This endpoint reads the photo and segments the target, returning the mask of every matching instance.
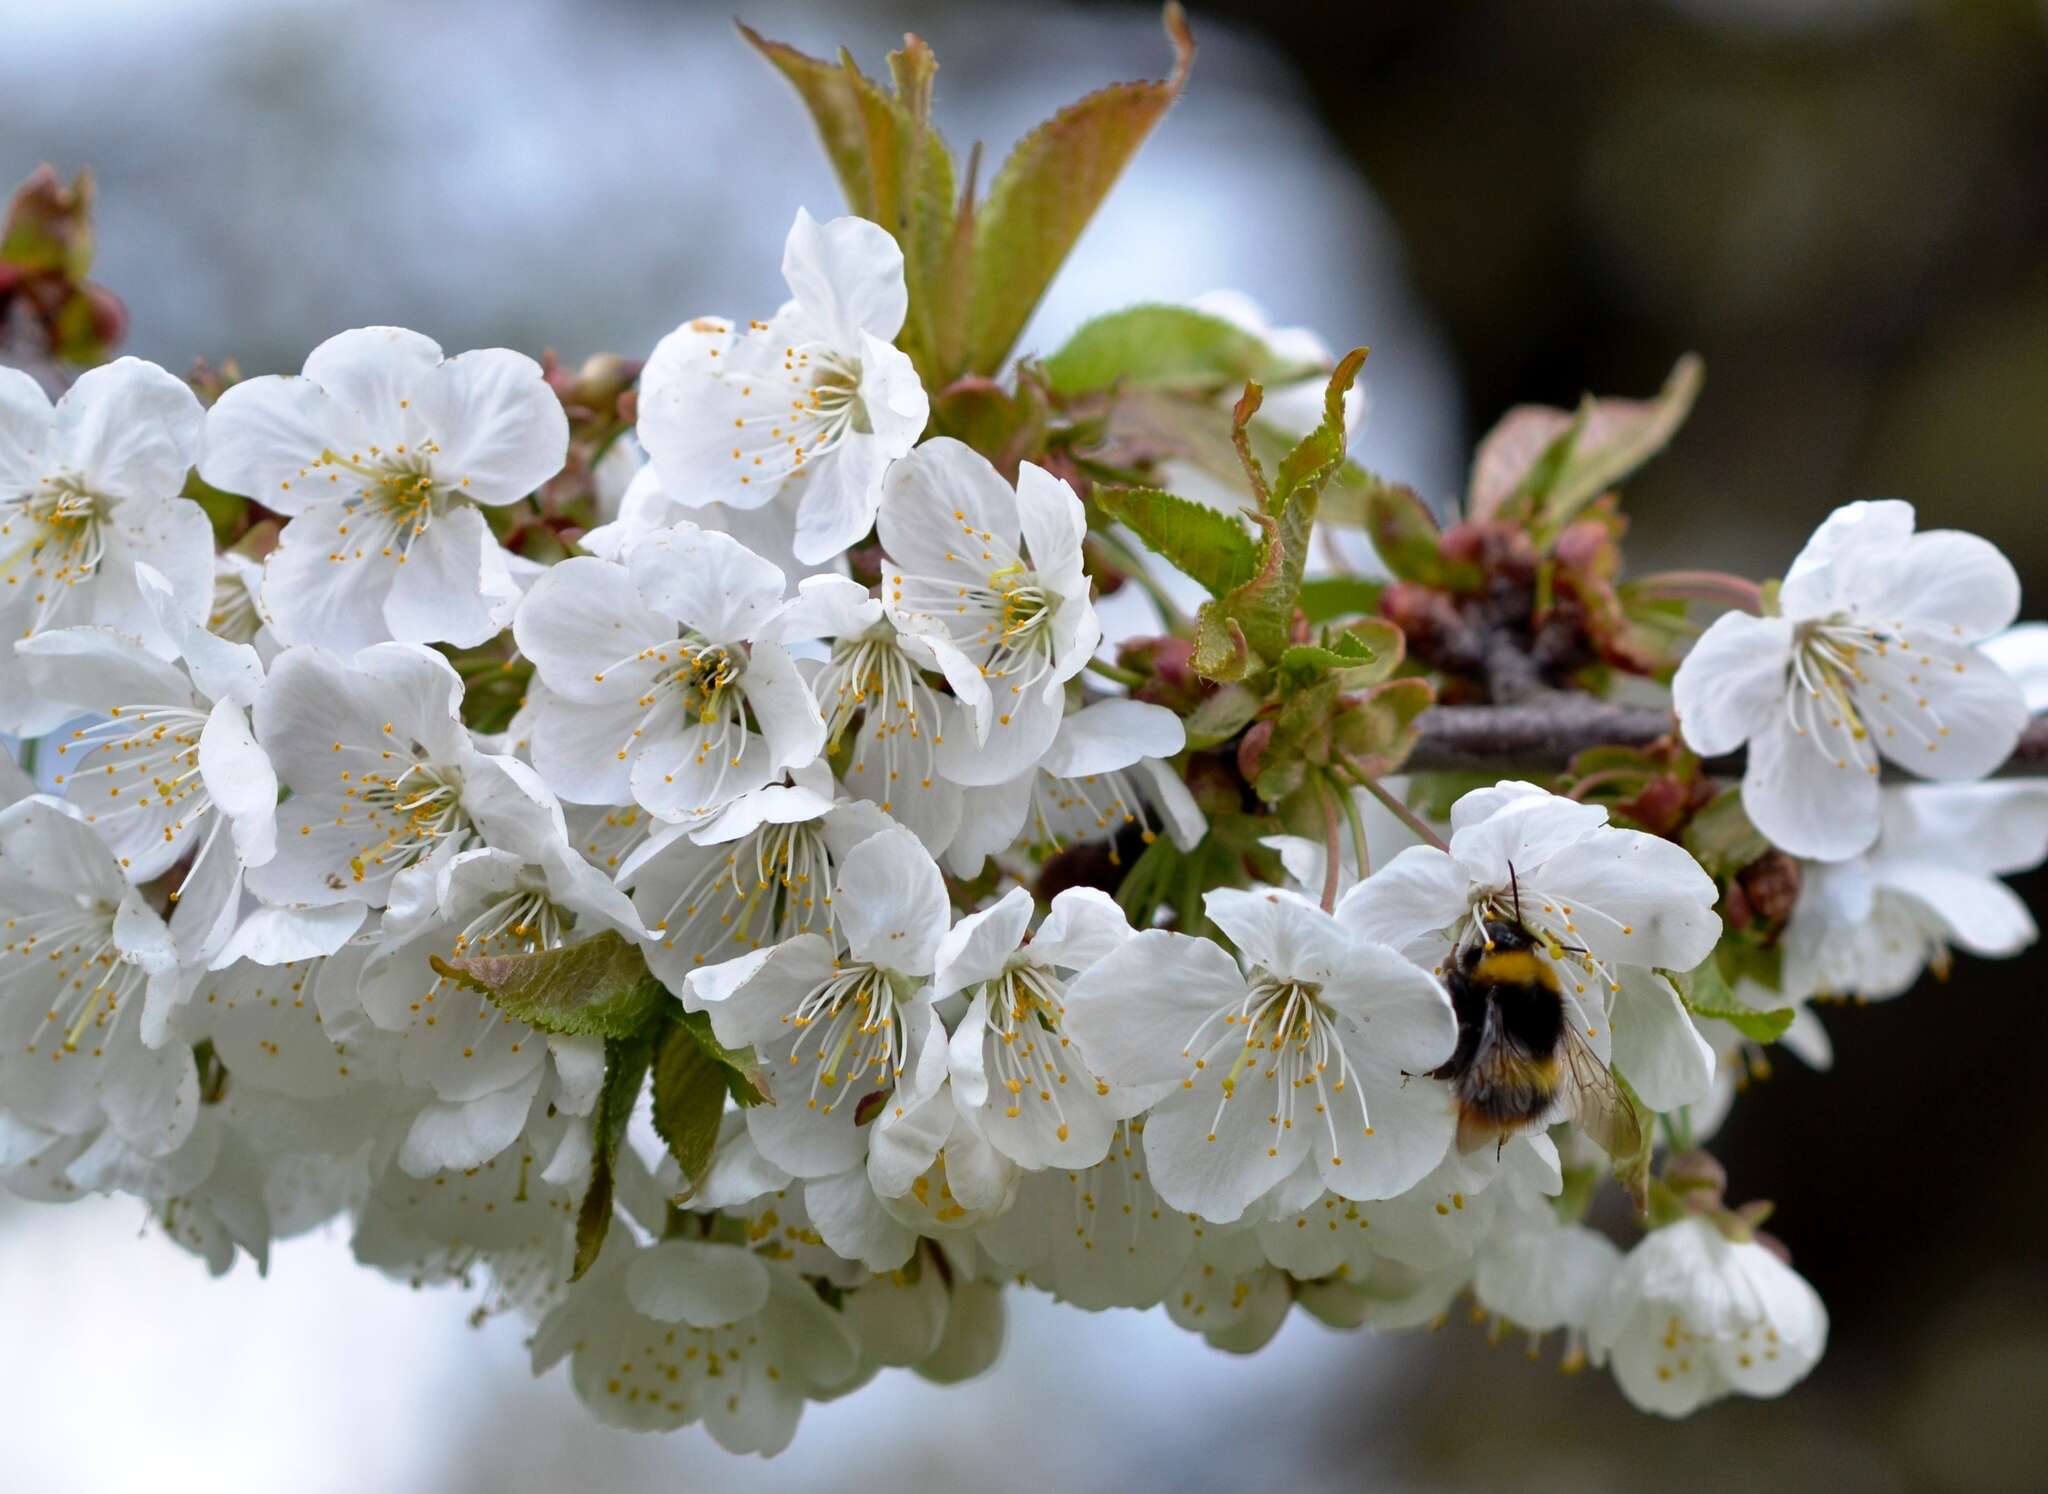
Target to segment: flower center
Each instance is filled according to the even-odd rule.
[[[731,459],[741,470],[740,483],[779,482],[837,447],[850,433],[866,434],[872,430],[869,414],[859,392],[863,371],[859,360],[820,343],[786,344],[779,359],[780,368],[762,375],[729,371],[721,377],[745,399],[760,402],[749,414],[734,416]],[[756,336],[765,331],[765,323],[753,327]]]
[[[833,910],[834,874],[830,851],[815,821],[762,826],[736,842],[723,857],[708,859],[706,866],[677,893],[666,914],[653,925],[667,948],[688,948],[696,965],[815,931],[834,938]]]
[[[216,574],[207,623],[208,631],[233,642],[252,643],[264,626],[253,589],[239,573],[224,566]]]
[[[371,869],[398,871],[430,855],[439,846],[452,840],[458,847],[473,836],[473,827],[462,801],[462,781],[453,769],[426,763],[414,763],[392,778],[368,771],[359,775],[359,785],[351,794],[364,810],[369,827],[382,837],[366,843],[349,862],[356,882],[364,882]]]
[[[839,642],[815,683],[816,694],[826,707],[829,750],[837,752],[856,718],[860,723],[849,765],[849,785],[873,798],[885,812],[894,811],[894,798],[907,773],[910,784],[922,792],[934,787],[939,710],[936,694],[897,644],[895,628],[881,623],[864,636]],[[869,777],[871,760],[877,776]]]
[[[0,599],[30,594],[35,604],[34,620],[25,634],[44,628],[63,600],[66,589],[94,576],[105,553],[109,503],[86,489],[75,475],[60,474],[43,478],[34,491],[16,507],[16,516],[0,518]]]
[[[1812,740],[1838,769],[1877,774],[1879,750],[1894,754],[1908,745],[1935,752],[1950,730],[1931,698],[1932,683],[1942,671],[1967,672],[1963,660],[1940,658],[1923,642],[1914,642],[1903,623],[1891,628],[1873,627],[1843,612],[1797,624],[1787,679],[1786,716],[1796,735]]]
[[[903,1074],[908,1058],[908,1037],[897,1017],[899,989],[907,992],[912,986],[883,968],[864,962],[846,965],[806,995],[782,1022],[797,1031],[788,1053],[788,1066],[799,1071],[807,1061],[815,1068],[806,1104],[826,1116],[851,1092],[857,1102],[893,1087]]]
[[[988,1034],[984,1044],[985,1065],[991,1085],[991,1099],[998,1087],[1008,1095],[1003,1114],[1009,1119],[1019,1119],[1026,1101],[1046,1107],[1056,1138],[1063,1142],[1069,1138],[1069,1127],[1059,1095],[1078,1071],[1072,1063],[1071,1040],[1063,1031],[1063,988],[1049,972],[1020,955],[987,987]],[[1098,1079],[1093,1081],[1096,1094],[1106,1094],[1109,1087]]]
[[[973,527],[962,510],[954,512],[962,530],[957,549],[946,552],[945,560],[967,572],[932,576],[892,572],[888,578],[893,602],[936,621],[954,643],[976,658],[983,676],[990,680],[998,724],[1011,724],[1010,700],[1043,681],[1052,668],[1055,640],[1053,623],[1064,599],[991,532]]]
[[[469,481],[466,477],[455,487],[437,480],[431,461],[442,449],[429,437],[414,445],[402,443],[388,451],[373,445],[366,456],[360,452],[344,456],[331,449],[323,450],[311,467],[299,469],[302,481],[325,475],[331,484],[344,485],[344,473],[353,479],[352,490],[342,499],[343,516],[336,526],[337,536],[346,542],[338,547],[332,559],[360,558],[373,549],[401,564],[437,515],[455,506]]]
[[[208,714],[192,708],[154,705],[115,707],[107,720],[74,732],[56,751],[67,759],[76,750],[79,764],[90,764],[91,771],[119,781],[104,786],[106,797],[128,801],[94,816],[95,822],[113,816],[141,813],[158,815],[182,812],[184,817],[164,827],[164,838],[168,840],[191,819],[208,812],[212,805],[199,769],[199,744]],[[62,787],[68,775],[57,775],[53,782]]]
[[[114,942],[115,907],[103,901],[80,897],[72,905],[0,917],[0,955],[15,959],[0,966],[0,991],[44,1006],[44,1015],[29,1036],[24,1052],[36,1054],[52,1033],[57,1037],[47,1051],[55,1063],[80,1051],[90,1031],[89,1057],[103,1057],[105,1035],[127,999],[147,981],[146,973],[123,956]]]
[[[1342,1149],[1334,1111],[1337,1105],[1355,1097],[1362,1135],[1373,1135],[1361,1090],[1351,1082],[1348,1060],[1318,986],[1257,971],[1241,1003],[1216,1010],[1200,1024],[1181,1051],[1194,1065],[1183,1085],[1192,1089],[1198,1076],[1228,1061],[1218,1083],[1222,1093],[1207,1139],[1216,1141],[1225,1110],[1246,1084],[1272,1082],[1276,1087],[1268,1155],[1277,1157],[1280,1134],[1293,1128],[1300,1103],[1309,1102],[1328,1130],[1333,1165],[1342,1165]]]

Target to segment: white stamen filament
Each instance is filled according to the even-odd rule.
[[[703,964],[724,945],[738,946],[724,954],[756,949],[815,930],[836,941],[833,907],[834,873],[831,852],[816,822],[763,825],[734,844],[722,858],[711,860],[674,898],[665,913],[653,925],[667,947],[689,950],[695,963]]]
[[[808,1107],[828,1116],[847,1095],[857,1102],[870,1091],[890,1088],[901,1078],[908,1060],[908,1035],[897,1017],[894,985],[888,972],[870,964],[854,963],[843,967],[801,999],[783,1023],[797,1031],[786,1060],[792,1069],[801,1070],[808,1039],[814,1072],[807,1099]]]
[[[1219,1082],[1222,1093],[1208,1136],[1214,1142],[1225,1110],[1247,1076],[1276,1082],[1276,1102],[1269,1121],[1275,1131],[1267,1155],[1277,1155],[1280,1135],[1294,1126],[1297,1093],[1307,1088],[1314,1090],[1314,1113],[1323,1118],[1329,1137],[1333,1165],[1342,1165],[1342,1147],[1335,1114],[1336,1102],[1347,1094],[1356,1098],[1360,1135],[1373,1135],[1363,1093],[1351,1080],[1347,1056],[1317,986],[1258,972],[1252,977],[1242,1002],[1213,1011],[1192,1033],[1181,1053],[1195,1064],[1183,1082],[1189,1089],[1212,1065],[1231,1060]],[[1333,1060],[1337,1069],[1333,1080],[1326,1076]],[[1230,1029],[1243,1028],[1241,1042]]]

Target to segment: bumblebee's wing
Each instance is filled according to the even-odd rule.
[[[1569,1014],[1563,1028],[1564,1090],[1571,1116],[1580,1129],[1613,1158],[1631,1157],[1641,1148],[1642,1132],[1634,1107],[1621,1092],[1609,1068],[1594,1052]]]

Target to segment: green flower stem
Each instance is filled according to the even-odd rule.
[[[1340,883],[1341,857],[1337,811],[1333,799],[1333,791],[1327,775],[1316,775],[1314,781],[1324,821],[1326,863],[1321,900],[1321,906],[1326,913],[1334,911]]]
[[[1394,795],[1385,790],[1376,779],[1347,755],[1340,760],[1357,782],[1426,843],[1448,853],[1450,847],[1429,825]]]
[[[1085,666],[1087,670],[1134,690],[1146,683],[1146,677],[1136,671],[1121,667],[1098,657],[1091,657]]]

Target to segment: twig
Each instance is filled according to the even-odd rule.
[[[1403,767],[1403,772],[1470,772],[1508,776],[1518,772],[1550,774],[1563,770],[1580,751],[1601,746],[1647,747],[1673,734],[1676,723],[1667,709],[1619,704],[1561,692],[1514,704],[1432,707],[1417,717],[1418,741]],[[1999,772],[2001,776],[2048,776],[2048,716],[2028,723],[2015,750]],[[1707,769],[1720,776],[1740,776],[1745,759],[1739,752],[1708,761]]]

